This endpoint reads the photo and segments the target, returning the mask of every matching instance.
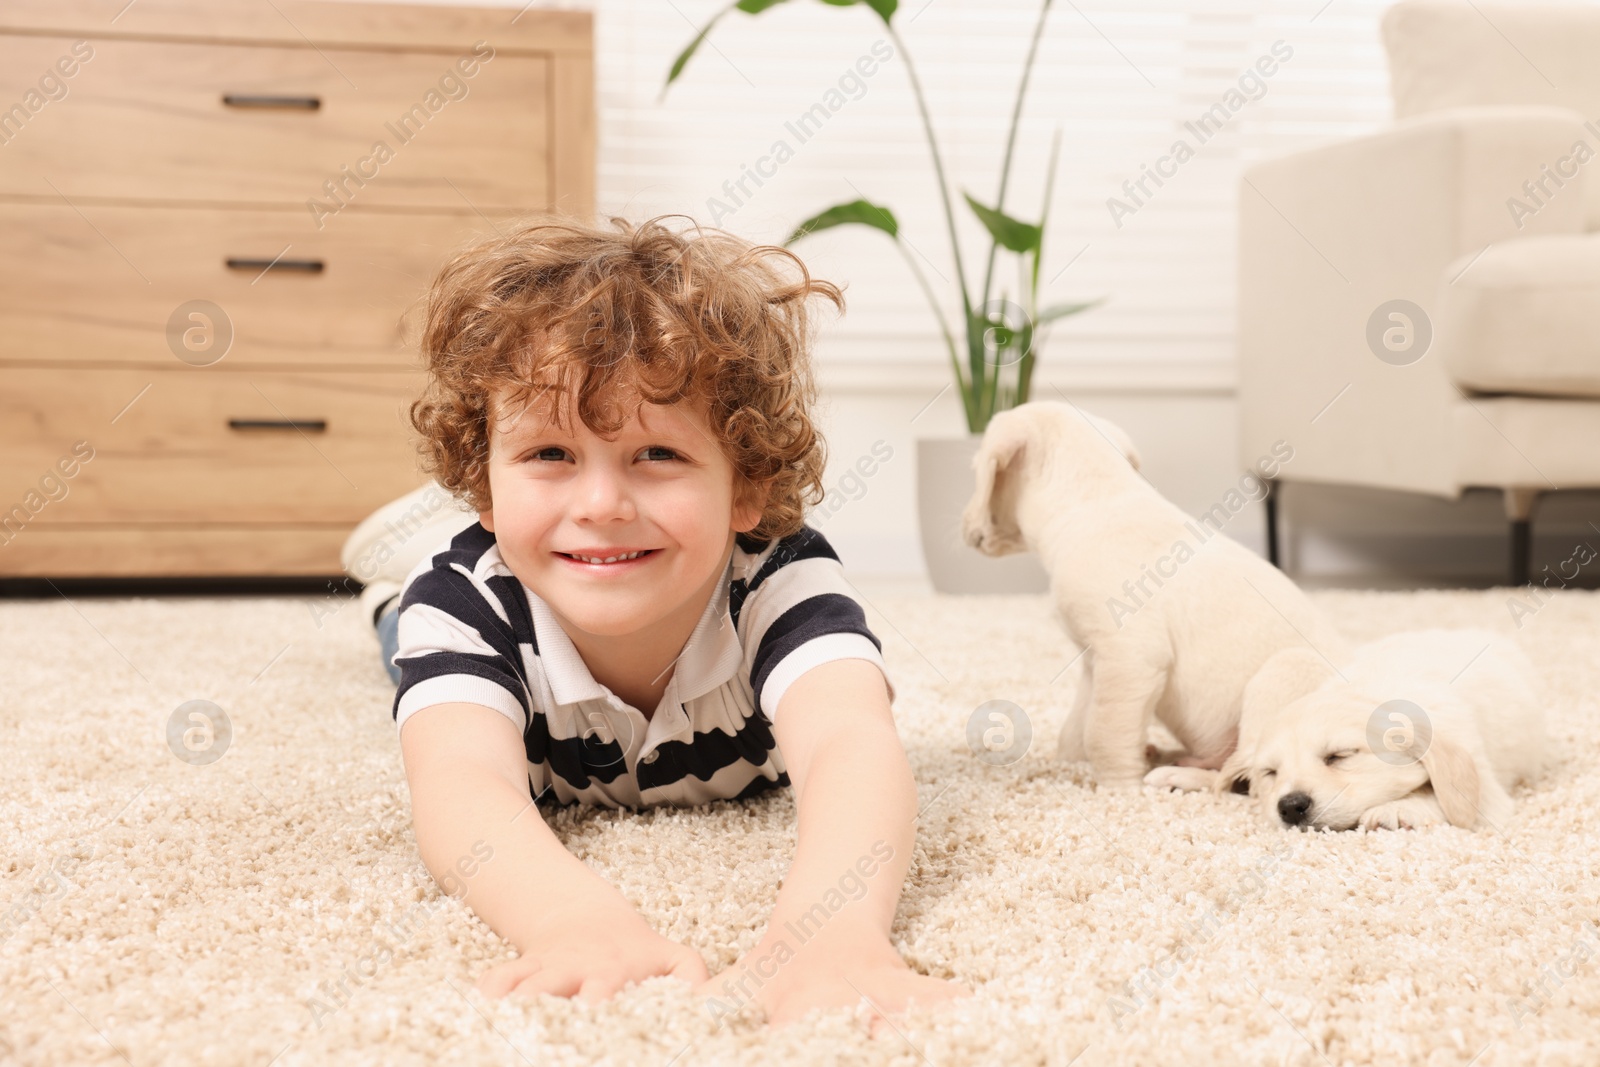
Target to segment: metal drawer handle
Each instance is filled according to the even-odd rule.
[[[320,108],[320,98],[315,96],[301,96],[258,94],[224,93],[221,98],[225,106],[240,108],[292,109],[313,111]]]
[[[228,257],[225,261],[228,268],[233,270],[272,271],[292,271],[308,273],[322,273],[326,264],[320,259],[275,259],[251,257]]]
[[[235,430],[265,429],[322,432],[326,430],[327,424],[325,419],[296,420],[292,419],[253,419],[231,418],[228,421],[229,428]]]

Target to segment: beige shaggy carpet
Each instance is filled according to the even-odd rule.
[[[0,601],[0,753],[0,1062],[27,1064],[739,1064],[748,1063],[1261,1064],[1594,1065],[1600,1062],[1600,926],[1600,816],[1600,597],[1562,593],[1515,629],[1503,592],[1319,593],[1316,598],[1355,639],[1427,625],[1485,625],[1513,636],[1548,679],[1558,761],[1533,793],[1522,793],[1507,836],[1457,830],[1292,835],[1260,823],[1240,798],[1166,794],[1098,795],[1082,767],[1057,765],[1051,753],[1078,674],[1044,597],[944,598],[873,595],[870,616],[899,686],[897,714],[924,805],[916,853],[893,934],[913,967],[966,982],[977,995],[935,1014],[914,1013],[875,1041],[847,1008],[776,1033],[748,1019],[716,1029],[683,984],[660,977],[597,1007],[557,998],[487,1002],[471,988],[479,972],[512,950],[430,880],[416,855],[387,682],[356,606],[310,597]],[[715,972],[755,943],[793,851],[795,809],[789,792],[746,803],[638,815],[568,810],[554,824],[568,845],[615,884],[663,934],[699,948]],[[969,714],[993,698],[1026,708],[1037,734],[1031,752],[1010,767],[979,762],[965,741]],[[226,755],[209,765],[178,760],[168,742],[172,713],[189,700],[215,701],[232,723]],[[213,751],[219,742],[182,732],[179,751]]]

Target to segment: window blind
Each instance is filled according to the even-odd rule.
[[[1110,381],[1232,381],[1237,186],[1240,172],[1255,160],[1378,129],[1389,120],[1388,80],[1377,24],[1387,2],[1365,0],[1057,0],[1049,15],[1025,108],[1004,208],[1024,221],[1038,219],[1052,131],[1060,125],[1062,142],[1041,273],[1040,304],[1104,296],[1104,305],[1055,325],[1040,357],[1039,376],[1071,366],[1097,366]],[[860,197],[891,207],[959,338],[955,263],[903,55],[898,50],[866,77],[855,64],[893,45],[871,9],[793,0],[754,17],[735,12],[723,19],[662,101],[657,99],[673,58],[724,0],[594,0],[551,4],[596,12],[600,211],[634,218],[679,211],[757,241],[780,242],[796,223],[827,206]],[[977,300],[987,262],[987,236],[960,198],[963,191],[994,205],[1010,112],[1039,6],[1036,0],[908,0],[893,20],[922,82],[949,178],[969,290]],[[832,367],[940,375],[948,360],[925,298],[888,236],[857,226],[806,237],[794,247],[814,273],[846,285],[847,313],[824,328],[817,359]],[[1232,110],[1228,95],[1276,43],[1289,54]],[[1011,255],[999,254],[991,295],[1020,300],[1022,285]],[[1124,187],[1159,166],[1174,172],[1134,202]],[[1195,151],[1180,164],[1160,162],[1181,138]]]

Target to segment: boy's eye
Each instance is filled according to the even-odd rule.
[[[566,450],[557,446],[550,446],[531,451],[524,456],[524,460],[536,460],[552,462],[562,462],[566,457]],[[645,458],[651,460],[669,460],[679,458],[678,454],[671,449],[664,446],[647,446],[640,454]]]

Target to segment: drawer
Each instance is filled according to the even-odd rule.
[[[80,207],[0,203],[0,361],[83,360],[206,364],[220,365],[283,364],[378,366],[412,366],[427,285],[454,249],[491,233],[479,216],[346,213],[318,231],[295,211],[152,208],[87,204]],[[183,309],[205,300],[221,312],[198,309],[216,323],[191,320]]]
[[[25,367],[0,367],[0,523],[26,512],[7,528],[0,542],[25,537],[28,529],[77,524],[338,524],[351,527],[380,505],[422,484],[405,412],[424,381],[419,371],[261,372],[182,367],[162,370]]]
[[[14,537],[0,530],[0,577],[75,577],[308,576],[341,576],[340,552],[350,528],[335,526],[239,526],[75,525],[33,525]]]
[[[32,99],[0,122],[0,194],[155,199],[177,202],[274,202],[297,205],[310,219],[320,203],[323,221],[356,205],[541,210],[549,206],[548,59],[497,54],[485,62],[470,54],[88,38],[75,54],[71,37],[0,36],[0,108]],[[38,85],[45,76],[56,77],[58,100],[42,96]],[[468,78],[454,65],[464,55],[477,66]],[[285,106],[256,106],[278,97]],[[77,64],[71,78],[58,75]]]

